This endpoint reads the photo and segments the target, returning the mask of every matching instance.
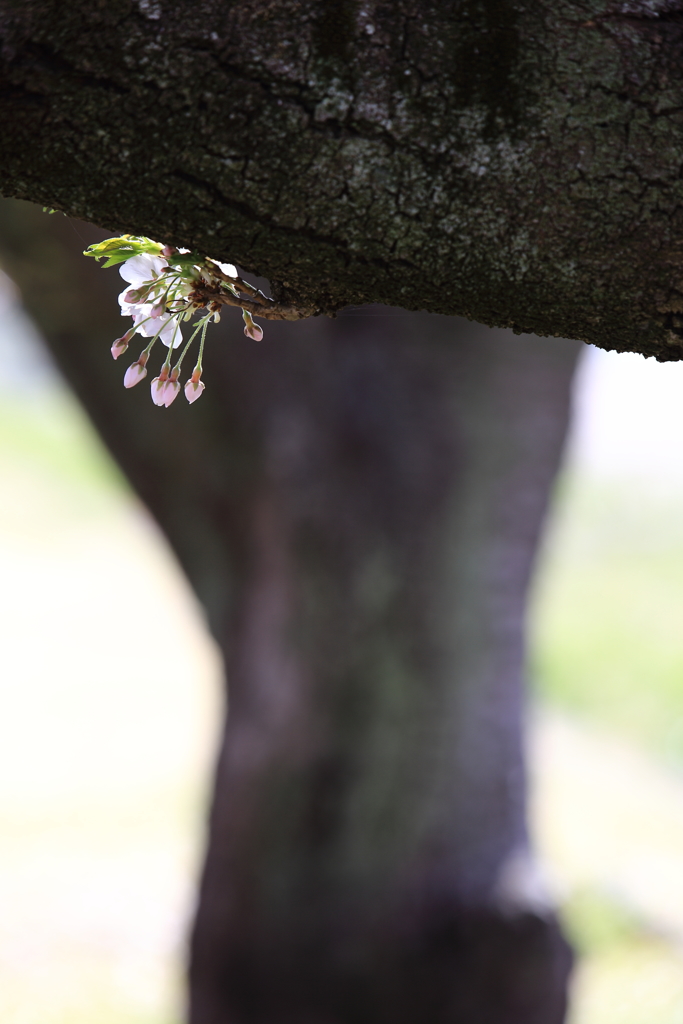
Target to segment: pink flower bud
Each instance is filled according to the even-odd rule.
[[[263,329],[250,318],[251,322],[245,322],[244,332],[246,336],[251,338],[256,341],[262,340],[263,336]]]
[[[132,328],[114,342],[111,348],[112,355],[115,360],[127,350],[129,344],[135,333],[135,328]]]
[[[164,386],[163,397],[163,402],[166,407],[170,406],[180,392],[180,385],[177,380],[168,380]]]
[[[175,255],[178,251],[174,246],[167,245],[162,248],[160,255],[167,259],[172,256]]]
[[[153,306],[150,312],[150,316],[153,318],[158,318],[165,313],[165,305],[162,301]]]
[[[158,376],[151,381],[151,396],[155,405],[160,406],[164,406],[164,392],[166,385],[166,380],[160,376]]]
[[[191,404],[199,398],[203,392],[205,387],[204,383],[199,380],[189,379],[185,385],[184,391],[187,401]]]
[[[141,287],[129,289],[123,296],[123,301],[130,303],[139,303],[144,301],[148,296],[153,283],[145,285],[143,285]]]
[[[124,387],[131,388],[137,384],[147,375],[147,371],[144,365],[138,360],[129,366],[124,376]]]

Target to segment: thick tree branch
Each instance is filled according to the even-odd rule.
[[[0,191],[62,209],[113,230],[141,233],[233,261],[271,279],[278,303],[330,312],[349,304],[373,301],[469,317],[516,330],[578,337],[608,347],[679,359],[683,354],[683,2],[679,0],[455,0],[339,0],[106,0],[0,0]]]
[[[277,301],[266,296],[262,291],[240,277],[234,278],[215,272],[215,276],[222,278],[240,293],[239,296],[211,287],[198,287],[190,294],[189,299],[206,306],[213,303],[235,307],[245,310],[256,316],[271,320],[283,320],[294,321],[307,318],[321,312],[317,308],[309,306],[295,306]]]

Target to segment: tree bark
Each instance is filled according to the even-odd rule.
[[[377,307],[299,324],[277,323],[258,346],[245,338],[232,319],[207,350],[207,390],[200,403],[157,410],[142,387],[124,393],[107,347],[121,325],[113,303],[119,279],[78,255],[94,231],[13,202],[0,206],[0,251],[61,366],[123,470],[160,523],[204,606],[227,663],[231,705],[217,770],[206,861],[192,943],[190,1024],[302,1024],[561,1024],[570,956],[550,909],[530,889],[521,722],[525,600],[539,533],[563,443],[577,343],[520,337],[449,318]]]
[[[0,0],[0,191],[46,204],[113,230],[140,233],[230,260],[271,280],[277,298],[325,312],[368,301],[459,316],[520,331],[580,338],[602,346],[678,360],[683,353],[683,175],[683,1],[674,0],[459,0],[447,3],[430,0],[267,0]]]

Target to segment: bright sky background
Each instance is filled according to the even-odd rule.
[[[637,477],[673,488],[683,487],[683,362],[659,363],[636,354],[606,352],[587,345],[576,382],[574,426],[569,451],[576,468],[598,478]]]

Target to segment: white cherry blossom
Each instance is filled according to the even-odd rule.
[[[174,349],[183,343],[183,337],[178,320],[165,314],[164,317],[157,318],[156,320],[149,321],[149,325],[155,325],[158,331],[160,323],[164,322],[164,326],[159,336],[160,339],[166,347]],[[154,336],[152,331],[148,336]]]
[[[121,264],[119,271],[122,278],[135,288],[158,278],[168,265],[167,260],[159,256],[144,253],[132,257]]]
[[[99,260],[105,257],[109,266],[120,261],[119,272],[126,286],[119,296],[121,315],[132,318],[134,324],[110,346],[115,360],[124,353],[136,333],[149,340],[137,361],[127,368],[124,378],[125,388],[133,387],[148,375],[146,367],[157,337],[169,350],[179,349],[184,341],[180,322],[191,322],[195,314],[200,315],[188,344],[181,349],[173,368],[170,351],[157,377],[150,382],[154,404],[170,406],[182,389],[179,379],[182,363],[189,346],[200,331],[199,354],[191,378],[183,386],[188,403],[193,403],[205,390],[201,380],[203,352],[208,321],[220,321],[221,302],[231,297],[239,299],[242,291],[250,289],[240,281],[236,266],[196,254],[186,260],[189,250],[161,244],[140,236],[125,235],[89,246],[85,253]],[[255,323],[250,313],[242,307],[246,335],[255,340],[263,338],[263,328]]]
[[[136,332],[147,338],[153,338],[156,334],[166,346],[176,348],[182,341],[182,334],[177,319],[170,314],[165,313],[160,316],[152,317],[152,304],[130,304],[125,314],[122,309],[122,315],[132,315]]]

